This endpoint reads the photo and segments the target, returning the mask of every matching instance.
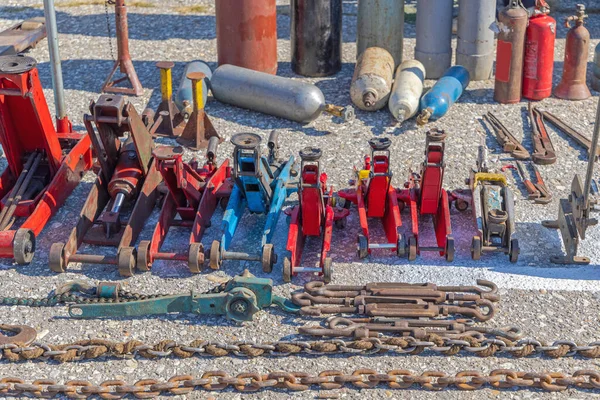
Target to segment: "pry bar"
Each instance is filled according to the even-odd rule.
[[[547,111],[543,111],[542,114],[543,119],[549,122],[560,131],[572,139],[580,145],[588,150],[589,154],[592,145],[591,140],[579,132],[574,129],[556,116]],[[596,160],[600,155],[600,146],[596,150]]]

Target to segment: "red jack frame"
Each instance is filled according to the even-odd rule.
[[[420,174],[413,173],[405,185],[406,189],[398,191],[398,198],[403,206],[408,205],[410,210],[412,235],[404,245],[410,261],[415,260],[417,255],[424,251],[436,251],[450,263],[454,258],[454,240],[452,236],[448,195],[446,191],[442,188],[445,165],[444,161],[445,141],[446,135],[443,130],[434,129],[427,132],[425,160]],[[437,243],[437,247],[424,247],[419,242],[419,220],[426,215],[432,216]]]
[[[344,189],[337,194],[345,199],[348,206],[352,203],[357,204],[362,233],[358,237],[357,250],[359,258],[366,258],[373,249],[387,249],[395,253],[399,256],[403,256],[405,248],[402,244],[402,237],[399,232],[401,225],[400,209],[398,205],[396,189],[391,184],[393,175],[390,168],[390,154],[389,149],[392,141],[388,138],[374,138],[368,141],[371,148],[371,156],[365,156],[363,169],[357,172],[356,189]],[[380,218],[387,238],[387,243],[375,243],[370,236],[368,218]]]
[[[291,258],[285,257],[283,267],[283,278],[285,282],[290,282],[292,277],[300,273],[317,273],[322,276],[325,283],[330,283],[332,274],[331,265],[332,261],[328,254],[330,250],[334,222],[337,227],[342,228],[346,227],[346,220],[350,210],[334,207],[333,188],[327,186],[327,174],[321,171],[320,160],[322,153],[321,149],[308,147],[300,151],[301,163],[301,179],[298,186],[299,205],[286,210],[286,214],[291,216],[287,245],[287,250],[291,253]],[[315,237],[322,237],[322,242],[319,267],[301,267],[302,254],[306,238],[310,236]]]
[[[78,221],[65,243],[57,242],[51,246],[49,256],[49,266],[52,271],[60,273],[65,272],[70,263],[116,265],[121,276],[132,276],[136,266],[136,255],[133,246],[145,223],[155,207],[159,196],[158,186],[163,179],[155,165],[152,155],[154,145],[151,135],[133,105],[120,95],[101,95],[96,102],[90,104],[90,115],[84,115],[84,121],[88,134],[97,155],[100,170],[80,213]],[[83,243],[94,247],[95,254],[79,252]],[[112,254],[98,254],[98,247],[110,247]],[[122,141],[127,132],[127,140]]]
[[[200,273],[205,259],[204,249],[201,240],[205,231],[211,224],[211,219],[219,203],[225,209],[233,186],[230,176],[231,170],[227,159],[217,168],[216,161],[216,152],[219,141],[219,137],[211,137],[208,146],[205,165],[199,169],[196,159],[187,164],[182,161],[183,147],[158,147],[154,152],[155,159],[159,170],[169,191],[166,197],[156,226],[151,240],[144,240],[140,242],[137,254],[137,269],[143,271],[149,271],[155,260],[182,261],[187,261],[189,269],[192,273]],[[185,226],[192,227],[187,251],[171,252],[160,252],[163,244],[171,226]],[[174,218],[179,215],[179,219]]]
[[[40,82],[35,59],[23,56],[2,56],[0,60],[0,140],[8,162],[8,167],[0,177],[0,258],[14,258],[18,264],[26,264],[32,260],[35,250],[35,238],[43,229],[49,220],[63,204],[92,164],[92,155],[88,135],[73,133],[56,133]],[[25,219],[18,229],[13,229],[17,218]]]

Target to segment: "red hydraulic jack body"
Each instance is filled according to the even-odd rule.
[[[84,115],[84,121],[90,139],[97,155],[100,166],[100,170],[81,211],[80,216],[66,243],[54,243],[50,249],[49,262],[50,269],[55,272],[64,272],[70,263],[84,263],[117,265],[121,276],[133,276],[136,263],[136,255],[133,246],[147,219],[156,205],[159,193],[158,186],[162,179],[152,156],[154,145],[150,133],[132,104],[126,102],[124,97],[119,95],[101,95],[97,101],[90,104],[91,115]],[[95,250],[99,246],[116,248],[116,255],[109,255],[104,250],[103,254],[77,253],[84,242]],[[127,132],[127,140],[121,141]]]
[[[442,187],[445,167],[444,158],[445,145],[444,141],[446,136],[442,130],[432,130],[427,133],[425,160],[420,174],[413,173],[403,189],[398,192],[398,199],[404,206],[408,206],[410,211],[412,236],[408,237],[408,243],[402,243],[405,247],[404,252],[408,254],[408,259],[412,261],[423,251],[436,251],[448,261],[454,261],[454,240],[452,236],[448,195]],[[425,216],[431,216],[434,225],[437,247],[426,247],[421,244],[419,238],[419,221]]]
[[[401,239],[399,232],[401,225],[400,209],[398,204],[396,190],[391,183],[393,175],[390,168],[390,152],[391,140],[387,138],[374,138],[368,141],[371,148],[371,156],[365,156],[363,170],[357,171],[356,189],[343,189],[338,195],[345,199],[347,205],[353,203],[357,205],[360,223],[363,232],[358,235],[357,249],[359,258],[366,258],[373,249],[387,249],[400,255],[399,251],[404,253],[404,246],[399,246]],[[368,218],[380,218],[387,238],[387,243],[377,243],[371,238]]]
[[[331,265],[332,259],[327,255],[330,250],[334,222],[339,229],[345,227],[349,210],[340,208],[334,206],[333,188],[327,186],[327,174],[321,171],[320,159],[323,153],[320,149],[308,147],[300,151],[301,163],[301,178],[298,185],[299,205],[286,210],[286,214],[291,216],[287,245],[287,249],[292,256],[284,258],[283,273],[284,282],[291,282],[291,277],[301,273],[317,273],[322,276],[325,283],[330,283],[332,274]],[[321,237],[322,239],[319,267],[302,267],[301,262],[304,245],[307,237]]]
[[[199,168],[198,160],[193,160],[189,163],[184,163],[182,159],[183,151],[181,147],[173,147],[160,146],[154,152],[155,160],[169,192],[166,197],[162,207],[158,222],[154,230],[151,240],[142,240],[139,245],[137,253],[137,269],[141,271],[149,271],[154,261],[159,260],[182,262],[187,262],[189,269],[192,273],[200,273],[205,259],[204,250],[201,240],[205,231],[211,224],[211,219],[219,203],[225,208],[233,186],[231,179],[231,169],[227,159],[217,168],[216,159],[216,154],[219,138],[211,137],[207,151],[205,165]],[[162,252],[161,249],[171,226],[191,227],[188,250],[184,251]]]
[[[0,177],[0,258],[14,258],[18,264],[26,264],[32,260],[35,249],[35,238],[43,229],[49,220],[63,204],[92,164],[92,156],[89,138],[85,135],[73,133],[57,133],[45,99],[34,58],[18,56],[1,56],[0,61],[0,142],[7,158],[8,166]],[[16,227],[17,219],[24,219],[20,226]]]

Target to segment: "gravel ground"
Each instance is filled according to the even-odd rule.
[[[333,239],[334,283],[355,284],[377,281],[435,282],[441,284],[471,284],[478,278],[487,278],[499,284],[503,298],[497,317],[489,323],[495,326],[520,325],[526,335],[545,340],[570,339],[584,344],[599,339],[597,311],[600,302],[597,267],[600,262],[600,228],[591,227],[579,251],[593,260],[588,267],[558,267],[549,262],[550,256],[561,252],[560,234],[543,228],[539,221],[557,216],[558,199],[567,195],[574,173],[585,173],[586,153],[553,129],[550,133],[559,157],[557,164],[540,168],[555,199],[547,206],[532,204],[524,198],[525,190],[512,176],[508,177],[517,194],[517,233],[522,251],[518,264],[510,265],[504,255],[485,255],[480,262],[470,261],[470,215],[453,211],[452,220],[458,255],[451,265],[434,255],[425,255],[411,264],[379,252],[366,262],[358,261],[353,253],[359,224],[353,212],[345,231],[336,231]],[[597,361],[577,359],[529,359],[457,357],[358,357],[344,358],[310,357],[242,360],[233,358],[173,360],[114,360],[56,365],[45,363],[0,364],[0,376],[19,376],[27,379],[48,378],[64,381],[71,379],[123,379],[132,382],[143,377],[163,379],[172,375],[222,369],[232,374],[249,370],[263,373],[274,370],[317,372],[328,369],[352,370],[359,368],[428,370],[439,369],[452,373],[464,369],[488,371],[498,368],[539,371],[569,371],[598,368]],[[252,131],[266,137],[271,129],[279,129],[284,154],[295,154],[306,145],[322,147],[325,167],[331,183],[342,189],[368,148],[367,140],[374,135],[392,138],[392,162],[397,187],[422,162],[426,131],[410,121],[396,130],[387,109],[376,113],[358,112],[356,120],[344,125],[327,115],[306,126],[224,105],[210,99],[206,108],[217,131],[227,139],[237,132]],[[183,343],[199,337],[219,341],[249,340],[262,341],[293,337],[302,320],[274,310],[259,313],[254,321],[241,328],[222,319],[180,315],[140,319],[103,321],[75,321],[67,318],[66,308],[40,309],[5,307],[0,309],[1,323],[32,325],[45,334],[44,342],[64,342],[90,337],[124,340],[134,338],[154,343],[169,337]],[[226,263],[223,271],[190,276],[185,265],[156,262],[152,272],[122,280],[114,268],[85,265],[71,266],[69,273],[55,275],[47,268],[47,254],[52,242],[65,240],[94,178],[90,172],[39,238],[35,261],[26,267],[0,263],[0,295],[43,296],[60,284],[73,279],[119,281],[132,291],[144,293],[205,291],[219,281],[249,268],[256,275],[263,276],[259,266],[240,262]],[[130,99],[140,112],[148,102],[155,107],[160,97],[155,61],[172,59],[176,64],[174,75],[178,81],[186,62],[201,58],[216,67],[214,2],[207,0],[163,0],[138,3],[129,9],[130,45],[137,72],[145,89],[143,97]],[[83,130],[82,119],[90,100],[95,99],[112,63],[103,4],[89,1],[56,3],[68,112],[78,130]],[[493,102],[493,81],[471,83],[466,93],[445,118],[434,125],[447,131],[446,189],[461,188],[475,162],[482,114],[493,110],[530,149],[529,125],[524,104],[500,105]],[[352,15],[355,5],[350,3],[345,8],[343,70],[333,78],[307,79],[296,76],[290,71],[289,18],[284,12],[279,17],[279,75],[312,81],[322,89],[329,103],[350,104],[349,89],[355,58],[356,17]],[[591,136],[598,92],[592,99],[580,102],[565,102],[551,97],[539,105],[565,119],[581,131]],[[511,398],[591,398],[596,395],[581,390],[555,394],[532,391],[519,392],[487,390],[477,393],[450,391],[442,393],[446,399]],[[0,30],[22,19],[43,15],[39,0],[4,0],[0,10]],[[362,392],[347,389],[340,392],[344,398],[431,398],[437,394],[416,390],[407,393],[391,392],[383,388]],[[37,59],[49,107],[53,108],[47,45],[45,41],[28,53]],[[259,238],[259,231],[247,229],[265,220],[260,216],[245,216],[235,246],[240,249],[250,250]],[[280,262],[272,275],[278,294],[285,295],[300,288],[310,277],[302,277],[289,284],[282,284]],[[554,82],[560,81],[566,30],[559,23]],[[405,59],[412,59],[415,42],[415,25],[406,24]],[[281,218],[275,240],[276,250],[283,252],[287,234],[285,217]],[[593,47],[600,41],[600,15],[588,18]],[[487,144],[499,166],[507,157],[488,133]],[[246,396],[264,399],[284,397],[284,393],[269,391]],[[187,234],[172,235],[168,246],[185,246]],[[319,244],[311,242],[307,252],[307,263],[315,262]],[[205,246],[217,236],[217,223],[205,234]],[[220,160],[229,155],[232,149],[227,140],[220,149]],[[241,398],[240,393],[228,392],[217,396],[226,399]],[[294,394],[298,398],[315,398],[316,391]],[[197,15],[184,7],[201,4]],[[153,223],[149,223],[141,237],[150,235]],[[424,237],[433,240],[431,229],[425,229]],[[189,396],[204,398],[207,394],[198,392]],[[159,143],[172,144],[162,138]],[[555,15],[561,21],[566,15]]]

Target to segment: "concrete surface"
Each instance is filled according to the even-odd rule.
[[[549,263],[550,256],[562,252],[559,233],[542,228],[540,220],[556,218],[559,198],[567,196],[574,173],[585,174],[586,153],[553,129],[550,133],[558,153],[558,164],[540,168],[555,198],[549,206],[535,205],[524,199],[524,187],[508,176],[517,196],[517,233],[522,251],[518,264],[510,265],[504,255],[485,255],[479,263],[469,259],[471,217],[469,213],[451,212],[457,251],[455,263],[448,264],[436,255],[428,253],[412,264],[385,253],[376,253],[367,261],[358,261],[354,252],[358,223],[354,210],[345,231],[335,231],[331,255],[334,259],[334,283],[342,284],[384,281],[435,282],[441,284],[469,284],[482,277],[498,283],[504,296],[497,316],[490,325],[521,325],[526,335],[546,340],[571,339],[585,344],[598,339],[600,228],[591,227],[579,252],[592,258],[590,267],[557,266]],[[367,139],[384,134],[392,139],[392,164],[398,187],[422,161],[426,129],[435,125],[448,131],[445,188],[461,188],[475,162],[482,114],[493,110],[531,150],[526,104],[500,105],[493,102],[493,81],[472,83],[463,97],[444,119],[426,128],[417,128],[412,120],[394,129],[389,111],[358,112],[356,120],[345,125],[327,115],[306,126],[209,101],[207,110],[216,128],[227,140],[220,149],[220,161],[229,155],[232,148],[228,141],[232,134],[251,130],[266,138],[271,129],[279,129],[284,155],[295,154],[306,145],[322,147],[325,155],[323,161],[331,183],[342,189],[352,175],[352,165],[358,165],[368,148]],[[361,367],[416,370],[439,369],[452,373],[462,369],[490,370],[500,368],[541,371],[554,370],[598,369],[595,360],[568,359],[556,360],[533,358],[522,360],[503,358],[386,356],[382,357],[259,359],[250,360],[197,358],[186,360],[117,360],[55,365],[44,363],[0,364],[0,376],[18,376],[28,379],[47,377],[61,381],[86,378],[98,382],[107,379],[167,378],[175,374],[198,374],[206,370],[222,369],[233,374],[243,370],[263,372],[282,369],[315,372],[327,369],[351,370]],[[199,338],[221,341],[247,340],[266,341],[278,338],[292,338],[302,319],[287,316],[277,310],[258,313],[256,320],[242,328],[218,318],[202,318],[191,315],[174,315],[144,319],[101,321],[76,321],[66,318],[66,308],[40,309],[0,307],[1,323],[27,324],[47,333],[44,342],[64,342],[87,337],[100,337],[121,340],[135,338],[155,343],[168,337],[184,343]],[[56,276],[47,268],[47,253],[52,243],[66,239],[93,180],[91,172],[40,236],[35,261],[22,268],[4,260],[0,267],[0,296],[44,296],[62,282],[74,279],[118,281],[133,291],[144,293],[205,291],[227,276],[237,274],[248,268],[258,276],[265,276],[255,264],[236,262],[225,263],[223,270],[190,276],[186,265],[156,262],[152,272],[122,280],[113,267],[72,265],[68,273]],[[153,64],[158,60],[176,61],[174,77],[178,80],[186,62],[202,58],[216,68],[214,1],[169,0],[140,2],[130,8],[130,46],[136,69],[145,89],[143,97],[131,99],[140,112],[147,102],[156,107],[159,99],[159,75]],[[82,117],[112,66],[104,5],[86,0],[79,2],[56,2],[68,113],[79,130],[83,130]],[[278,16],[280,75],[317,84],[331,103],[347,105],[355,55],[356,17],[345,15],[343,69],[335,77],[308,80],[294,75],[289,68],[289,16]],[[366,391],[343,390],[343,398],[433,398],[460,399],[559,398],[588,399],[598,395],[574,390],[561,394],[485,390],[478,393],[450,391],[439,394],[424,391],[394,392],[382,388]],[[592,99],[576,103],[550,98],[539,104],[560,116],[591,137],[598,93]],[[8,27],[16,21],[43,14],[39,0],[5,0],[0,7],[0,28]],[[253,228],[265,222],[261,216],[245,216],[234,247],[247,250],[255,248],[260,232]],[[50,108],[54,110],[46,41],[28,54],[36,58]],[[278,294],[288,295],[310,279],[306,275],[285,286],[281,280],[281,261],[272,274]],[[559,24],[554,79],[558,83],[563,66],[565,29]],[[497,166],[509,161],[488,131],[486,140]],[[276,235],[275,248],[283,257],[288,225],[282,216]],[[413,57],[415,41],[414,25],[406,25],[405,58]],[[600,40],[600,16],[591,14],[588,23],[594,47]],[[318,242],[309,243],[305,260],[309,265],[317,260]],[[203,241],[207,246],[218,234],[218,213]],[[187,232],[172,235],[168,247],[185,246]],[[280,392],[266,391],[246,397],[272,399],[288,396]],[[314,398],[317,391],[294,394],[295,398]],[[242,398],[241,394],[229,392],[217,396],[226,399]],[[424,240],[433,240],[431,228],[424,228]],[[141,237],[148,238],[154,225],[150,222]],[[200,5],[195,14],[182,7]],[[404,229],[409,229],[409,219],[403,214]],[[196,392],[193,398],[206,398],[207,393]],[[114,35],[113,14],[109,19]],[[566,14],[555,15],[560,21]]]

